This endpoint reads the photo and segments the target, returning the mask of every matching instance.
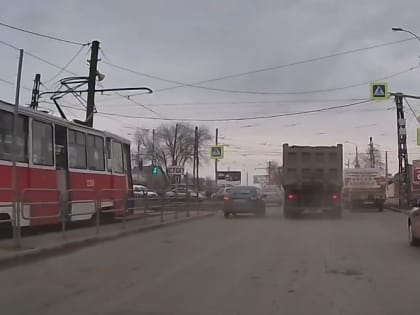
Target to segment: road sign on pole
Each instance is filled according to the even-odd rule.
[[[184,174],[184,167],[178,166],[169,166],[168,169],[168,175],[174,175],[179,176]]]
[[[372,82],[370,85],[370,99],[373,100],[385,100],[389,98],[390,96],[388,89],[388,84],[384,82]]]
[[[210,158],[213,159],[223,159],[224,157],[224,146],[222,145],[214,145],[210,147]]]

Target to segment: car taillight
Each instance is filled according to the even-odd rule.
[[[223,200],[224,198],[224,202],[225,200],[226,202],[231,200],[232,199],[228,196],[224,196]]]
[[[296,200],[297,199],[297,195],[293,194],[289,194],[288,196],[288,200]]]
[[[332,200],[336,201],[339,200],[339,196],[335,194],[333,195],[332,196]]]

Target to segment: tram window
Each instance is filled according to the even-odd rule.
[[[0,111],[0,160],[11,160],[13,147],[12,145],[13,123],[13,116],[10,112]],[[28,118],[25,116],[19,116],[18,121],[17,136],[16,140],[17,148],[17,162],[28,162],[28,147],[27,143],[28,135]]]
[[[72,130],[68,130],[68,144],[69,164],[69,168],[86,169],[86,137],[85,133]]]
[[[34,120],[32,123],[32,160],[34,164],[39,165],[51,166],[54,165],[53,148],[53,128],[51,124],[39,122]]]
[[[113,172],[118,173],[124,173],[123,155],[121,143],[116,142],[112,142],[112,166]]]
[[[107,138],[106,139],[106,152],[107,170],[108,172],[112,172],[112,163],[111,146],[111,139]]]
[[[90,170],[103,171],[105,170],[104,158],[104,142],[103,138],[99,136],[89,135],[87,137],[87,159],[88,169]]]

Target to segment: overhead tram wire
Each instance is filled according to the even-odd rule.
[[[143,104],[132,99],[128,98],[122,94],[117,92],[114,93],[119,97],[129,101],[130,102],[134,105],[141,107],[146,110],[154,114],[159,117],[164,117],[162,114],[148,107],[148,105]],[[103,48],[100,48],[100,51],[104,59],[109,60]],[[104,63],[103,59],[102,62],[103,63]]]
[[[57,69],[61,70],[63,67],[53,63],[28,51],[26,50],[24,50],[24,54],[29,56],[37,60],[47,64]],[[17,51],[19,51],[21,50],[17,47],[13,45],[2,40],[0,40],[0,44],[4,45],[8,47]],[[77,74],[67,69],[64,70],[64,71],[73,75],[76,75],[77,77]]]
[[[25,29],[1,22],[0,21],[0,26],[1,26],[18,31],[22,32],[41,37],[69,44],[76,45],[85,46],[90,44],[88,43],[83,43],[69,40],[58,37],[53,36],[40,33],[32,31]]]
[[[196,118],[198,119],[190,118],[162,118],[146,116],[140,116],[124,114],[113,113],[98,111],[97,114],[112,116],[127,118],[136,119],[152,120],[161,121],[173,121],[200,122],[221,122],[240,121],[257,120],[277,118],[281,117],[294,116],[322,112],[326,112],[332,110],[338,109],[358,106],[372,102],[371,100],[365,100],[358,102],[321,108],[310,110],[300,111],[288,113],[276,114],[262,116],[248,117],[226,118],[208,119],[204,119]]]
[[[418,69],[420,66],[414,66],[392,74],[386,76],[348,85],[337,87],[322,89],[309,90],[295,91],[262,91],[242,90],[238,90],[218,88],[211,87],[194,84],[183,83],[183,82],[167,79],[162,78],[150,75],[140,72],[124,67],[120,66],[104,61],[103,63],[116,68],[136,75],[150,78],[166,82],[179,84],[183,86],[206,90],[213,91],[237,94],[265,95],[297,95],[314,94],[338,91],[357,87],[366,85],[372,82],[385,80],[393,78],[412,71]],[[125,97],[129,99],[134,96],[143,95],[143,93],[136,93],[129,95]],[[162,89],[158,89],[154,91],[155,93],[162,91],[167,90],[167,87]]]
[[[24,53],[25,54],[35,59],[45,63],[57,69],[58,69],[62,72],[66,72],[75,76],[80,76],[80,75],[67,69],[66,66],[63,67],[48,61],[40,57],[25,50]],[[144,105],[133,100],[129,100],[132,102],[139,106],[140,106],[152,113],[153,113],[158,116],[162,116],[160,114]],[[0,44],[2,44],[17,51],[21,50],[17,47],[11,44],[4,41],[0,40]],[[122,98],[126,99],[126,96]],[[119,94],[118,92],[117,95]]]
[[[407,105],[409,108],[413,116],[416,120],[419,124],[420,122],[419,117],[418,117],[410,103],[408,101],[406,97],[404,97],[404,100]]]
[[[81,46],[68,62],[54,75],[47,80],[46,80],[44,84],[48,84],[56,78],[61,74],[70,66],[83,50],[86,46]]]
[[[170,83],[178,84],[175,86],[159,89],[154,91],[155,93],[163,91],[171,90],[186,87],[196,87],[200,84],[207,83],[239,77],[247,75],[251,75],[257,73],[276,70],[278,69],[304,64],[318,61],[331,58],[355,53],[398,44],[414,40],[411,36],[410,38],[403,39],[396,41],[389,42],[358,48],[340,52],[316,57],[281,65],[263,68],[250,71],[233,74],[200,81],[193,83],[185,83],[173,80],[171,80],[148,74],[139,72],[138,74],[146,77],[153,78]],[[123,68],[126,71],[132,71],[130,69],[106,62],[103,63],[107,64],[111,66]],[[130,94],[129,97],[140,95],[144,95],[142,93]]]

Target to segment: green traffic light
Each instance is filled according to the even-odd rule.
[[[157,175],[159,172],[159,168],[155,166],[152,171],[152,174]]]

